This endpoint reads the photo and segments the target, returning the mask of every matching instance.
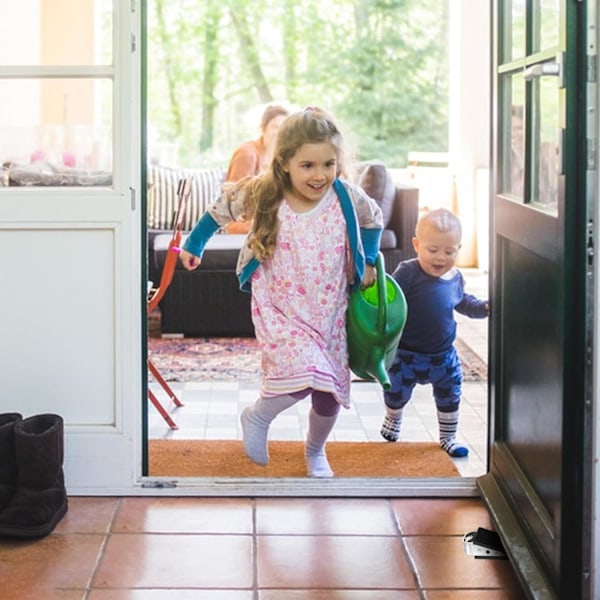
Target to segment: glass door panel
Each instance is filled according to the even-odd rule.
[[[539,31],[538,35],[534,35],[533,39],[538,41],[535,51],[541,51],[558,47],[559,43],[560,21],[560,0],[540,0],[539,7]]]
[[[32,79],[0,79],[0,114],[5,116],[0,120],[0,160],[4,167],[4,185],[44,185],[44,175],[50,176],[45,179],[48,185],[110,185],[112,168],[112,135],[113,125],[112,106],[113,82],[109,79],[70,79],[60,78],[46,79],[36,78]]]
[[[504,15],[503,22],[507,24],[504,34],[504,41],[502,44],[503,49],[501,62],[509,62],[525,56],[526,25],[526,0],[507,0],[503,5]]]
[[[46,2],[25,0],[11,7],[11,20],[0,22],[0,163],[2,167],[0,187],[33,186],[63,186],[112,185],[114,146],[117,142],[115,133],[115,54],[113,49],[117,10],[115,0],[54,0]]]
[[[520,72],[515,74],[510,74],[503,77],[504,96],[503,109],[505,113],[502,120],[506,125],[502,133],[501,192],[516,200],[523,201],[525,166],[524,160],[525,152],[525,89],[524,80]]]
[[[559,139],[561,135],[559,116],[559,77],[545,76],[532,82],[532,118],[533,122],[530,166],[532,177],[531,202],[545,209],[556,213],[558,204],[558,178],[560,173],[559,156]],[[547,63],[550,68],[555,63]]]
[[[20,66],[113,65],[113,0],[83,0],[75,2],[71,0],[45,0],[38,2],[23,0],[10,6],[10,19],[6,19],[0,26],[0,59],[2,64]]]

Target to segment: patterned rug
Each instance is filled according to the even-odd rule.
[[[258,381],[260,366],[260,352],[255,338],[186,338],[172,339],[148,338],[148,357],[167,381],[178,382],[209,381],[219,380],[224,381]]]
[[[165,379],[172,382],[225,381],[259,381],[260,353],[256,338],[168,338],[149,337],[148,342],[149,357]],[[485,381],[487,377],[487,365],[469,346],[459,339],[456,346],[463,365],[464,381]]]

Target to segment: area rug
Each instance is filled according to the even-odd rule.
[[[255,338],[177,338],[170,339],[148,338],[148,351],[149,357],[165,379],[172,382],[225,381],[258,381],[260,368],[260,352]]]
[[[256,465],[244,454],[242,441],[218,440],[160,440],[149,440],[149,475],[169,477],[225,477],[229,478],[284,477],[306,477],[303,441],[269,441],[270,463],[265,467]],[[327,447],[328,458],[336,477],[397,478],[436,478],[459,477],[459,472],[450,458],[435,442],[399,442],[392,444],[385,442],[328,442]]]
[[[171,382],[227,381],[258,381],[260,369],[260,352],[255,338],[160,338],[150,337],[148,342],[149,357],[165,379]],[[456,345],[463,367],[464,381],[485,381],[487,377],[487,364],[465,343],[459,338]]]

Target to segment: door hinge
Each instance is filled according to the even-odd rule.
[[[587,83],[593,83],[597,81],[597,59],[596,55],[588,55],[586,63],[587,65]]]
[[[136,190],[132,187],[130,187],[130,192],[131,210],[135,212],[136,206]]]
[[[596,138],[587,138],[586,143],[586,153],[587,157],[586,164],[586,168],[591,171],[596,170],[597,163],[597,159]]]
[[[132,13],[135,13],[137,9],[136,0],[130,0],[130,9]]]
[[[593,267],[594,251],[595,250],[594,243],[594,227],[592,219],[588,219],[587,231],[586,252],[588,267]]]
[[[136,50],[136,38],[135,34],[132,33],[131,36],[131,52],[135,52]]]

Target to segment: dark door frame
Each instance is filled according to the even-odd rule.
[[[588,250],[593,241],[586,186],[588,162],[586,138],[586,88],[588,63],[586,9],[584,3],[563,0],[561,44],[564,49],[563,71],[564,75],[562,157],[564,204],[558,209],[564,212],[556,223],[564,228],[556,232],[564,241],[564,247],[559,248],[559,269],[562,288],[557,292],[563,315],[555,325],[562,337],[562,390],[562,423],[557,515],[553,519],[510,449],[505,437],[505,417],[502,399],[503,377],[497,340],[502,336],[492,321],[490,349],[490,432],[489,473],[478,480],[478,485],[519,577],[529,595],[535,598],[591,598],[592,482],[593,450],[592,446],[593,412],[591,344],[593,332],[589,317],[591,313],[593,260]],[[498,49],[502,33],[499,29],[503,1],[495,0],[493,10],[494,64],[492,70],[493,105],[493,170],[491,195],[494,199],[501,190],[498,180],[499,158],[497,149],[500,135]],[[522,233],[535,236],[522,221],[508,225],[515,230],[525,227]],[[492,250],[492,262],[497,270],[501,268]],[[493,240],[498,226],[497,221],[490,234]],[[494,306],[497,315],[503,307]]]

